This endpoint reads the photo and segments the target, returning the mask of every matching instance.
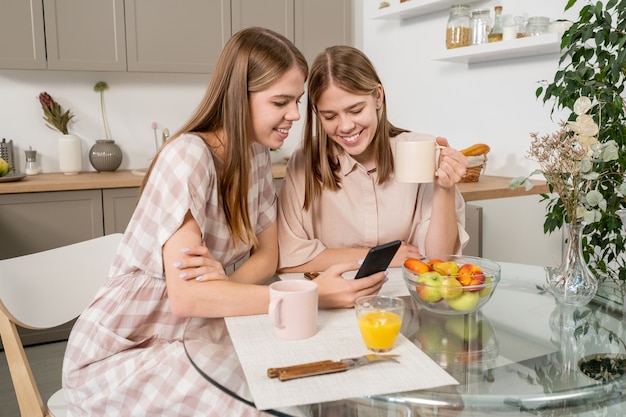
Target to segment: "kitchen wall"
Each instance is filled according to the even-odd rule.
[[[24,150],[30,146],[37,151],[43,172],[58,172],[57,139],[61,133],[47,128],[42,118],[43,114],[38,98],[39,92],[46,91],[65,109],[71,109],[76,118],[69,125],[70,132],[78,135],[83,141],[83,171],[94,170],[89,163],[87,153],[96,140],[105,138],[101,119],[99,94],[92,89],[97,81],[106,81],[110,88],[104,92],[105,107],[111,136],[120,146],[125,154],[121,169],[133,169],[146,167],[156,148],[151,123],[157,122],[159,139],[164,127],[174,132],[189,116],[202,97],[210,75],[129,73],[105,72],[0,70],[0,138],[13,139],[16,155],[19,159],[19,166],[23,168],[25,157]]]
[[[542,80],[552,80],[558,65],[559,54],[513,59],[467,65],[432,60],[445,52],[445,33],[449,9],[427,15],[401,20],[381,20],[369,18],[377,11],[380,0],[366,0],[363,9],[363,49],[373,61],[381,76],[386,90],[390,116],[393,123],[402,127],[444,136],[458,149],[480,142],[487,143],[491,148],[485,174],[511,176],[526,175],[535,169],[537,165],[525,158],[530,142],[529,132],[551,133],[558,126],[559,114],[551,120],[551,107],[535,97],[535,91]],[[539,196],[525,197],[477,202],[483,209],[484,222],[483,255],[501,261],[534,263],[545,265],[556,265],[560,263],[561,247],[559,232],[546,237],[543,233],[545,206],[539,203]],[[498,1],[481,1],[470,4],[471,10],[502,5],[504,18],[509,18],[515,15],[533,16],[542,15],[553,19],[576,18],[579,6],[572,11],[564,12],[565,0],[547,2],[543,0],[502,0]],[[400,0],[390,0],[393,5]]]

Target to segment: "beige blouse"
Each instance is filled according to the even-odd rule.
[[[371,247],[397,239],[416,245],[421,252],[425,254],[425,240],[432,208],[433,184],[400,183],[392,179],[381,185],[377,184],[377,173],[368,171],[347,153],[338,154],[342,178],[341,189],[337,191],[324,190],[307,211],[303,210],[305,183],[304,155],[301,149],[296,149],[287,165],[286,175],[281,187],[278,206],[279,268],[298,266],[311,260],[327,248]],[[465,230],[465,202],[457,188],[456,193],[456,212],[461,248],[467,243],[469,237]]]

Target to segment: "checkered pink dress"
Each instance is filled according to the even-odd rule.
[[[235,248],[218,201],[215,165],[211,154],[202,139],[195,135],[187,134],[166,145],[159,157],[126,231],[111,268],[108,280],[73,328],[68,343],[63,368],[63,383],[71,416],[253,416],[261,413],[223,393],[204,379],[192,365],[186,355],[182,343],[183,332],[188,319],[177,318],[170,310],[162,264],[162,246],[182,223],[185,213],[190,210],[204,234],[204,240],[214,256],[226,267],[245,256],[250,247]],[[264,231],[276,218],[276,201],[268,149],[254,143],[251,150],[252,164],[248,204],[252,223],[257,232]]]

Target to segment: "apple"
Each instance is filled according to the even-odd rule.
[[[447,276],[442,278],[440,290],[441,297],[447,300],[456,298],[462,295],[463,291],[463,287],[461,283],[454,277]]]
[[[485,297],[492,293],[493,288],[494,287],[490,285],[483,288],[479,291],[479,296],[481,297]],[[485,277],[485,284],[487,284],[491,283],[492,279],[492,277]]]
[[[482,285],[485,280],[485,276],[481,268],[474,264],[469,263],[462,265],[459,269],[457,278],[463,286],[471,286]],[[474,288],[470,289],[466,289],[466,291],[474,292],[480,290],[480,288]]]
[[[438,302],[441,298],[440,289],[442,278],[440,274],[436,272],[433,271],[420,274],[417,280],[416,291],[419,297],[423,300],[427,302]]]
[[[404,263],[404,266],[411,271],[420,274],[422,273],[431,271],[431,269],[429,265],[422,261],[418,259],[412,258],[407,258]]]
[[[453,261],[446,261],[444,262],[440,262],[433,265],[433,269],[437,272],[444,276],[454,276],[459,272],[459,267],[457,263]]]
[[[480,297],[477,292],[472,292],[464,291],[462,295],[456,298],[447,300],[448,305],[452,308],[459,311],[469,311],[475,308],[478,303]]]

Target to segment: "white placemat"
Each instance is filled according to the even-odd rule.
[[[294,341],[280,340],[273,335],[268,316],[264,315],[226,318],[226,323],[257,408],[264,410],[380,394],[425,389],[459,383],[412,343],[401,335],[391,353],[400,355],[397,362],[378,362],[344,372],[303,378],[283,382],[267,377],[267,368],[285,366],[328,359],[335,360],[371,353],[365,348],[359,332],[354,310],[321,310],[318,317],[318,333],[309,339]]]
[[[380,295],[397,296],[408,296],[409,294],[406,283],[402,277],[402,268],[391,268],[387,270],[388,274],[388,280],[384,284],[379,293]],[[279,276],[282,280],[305,279],[303,273],[290,273],[286,274],[280,274]],[[351,271],[343,274],[344,278],[349,279],[353,279],[357,271]]]

